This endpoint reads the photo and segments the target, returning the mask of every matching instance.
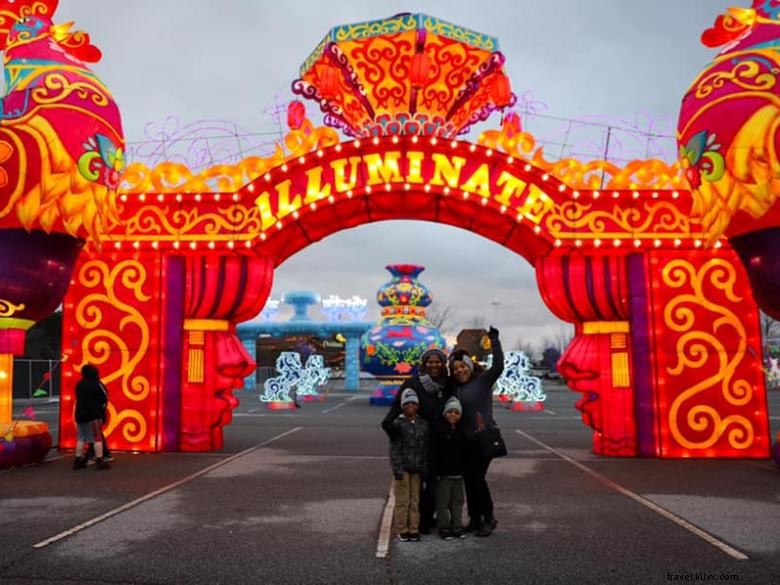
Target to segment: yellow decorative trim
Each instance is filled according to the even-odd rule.
[[[18,305],[4,299],[0,299],[0,317],[10,317],[17,312],[21,311],[25,309],[25,305],[22,303]]]
[[[184,319],[184,330],[191,331],[228,331],[231,323],[227,320],[209,319]]]
[[[205,355],[203,347],[205,343],[205,334],[204,330],[199,329],[197,330],[190,330],[188,335],[190,347],[188,353],[187,382],[199,384],[204,382],[205,378]],[[187,329],[187,321],[199,324],[209,325],[209,320],[185,320],[185,329]]]
[[[13,375],[13,354],[7,353],[0,353],[0,424],[5,424],[11,422],[12,418],[12,405]]]
[[[610,348],[613,350],[623,350],[627,348],[627,335],[622,333],[615,333],[610,335]]]
[[[13,329],[22,329],[26,331],[32,327],[35,323],[35,321],[23,319],[0,318],[0,330]]]
[[[616,352],[611,355],[612,386],[615,388],[627,388],[631,386],[628,353],[626,352]]]
[[[593,321],[591,322],[583,322],[583,334],[600,334],[623,333],[628,333],[630,329],[628,321]]]
[[[198,384],[203,383],[205,378],[204,373],[204,364],[205,358],[203,349],[197,349],[191,348],[189,352],[188,371],[187,382]]]

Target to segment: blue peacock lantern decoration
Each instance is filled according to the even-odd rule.
[[[415,374],[417,365],[425,351],[434,348],[444,349],[446,344],[438,329],[427,320],[426,309],[434,299],[428,288],[418,280],[418,276],[425,268],[417,265],[398,264],[385,267],[392,275],[391,280],[380,287],[377,294],[377,302],[382,307],[380,319],[374,327],[365,333],[361,339],[361,361],[363,370],[372,374],[379,380],[379,385],[371,399],[371,404],[381,405],[390,404],[403,380]]]

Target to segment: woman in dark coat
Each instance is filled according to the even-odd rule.
[[[491,494],[486,481],[486,476],[491,459],[483,457],[479,436],[481,430],[496,426],[493,417],[493,386],[501,375],[504,368],[504,356],[499,339],[499,331],[491,326],[488,334],[492,348],[492,366],[486,371],[473,361],[465,350],[455,350],[450,357],[450,369],[455,384],[454,395],[460,400],[462,407],[462,415],[460,427],[466,441],[464,479],[468,512],[470,520],[467,530],[478,530],[477,536],[487,536],[491,534],[496,525]]]
[[[418,369],[418,374],[404,381],[397,393],[394,401],[382,422],[382,427],[391,440],[395,438],[393,426],[393,422],[402,412],[400,401],[401,395],[406,388],[412,388],[416,393],[419,400],[419,406],[418,415],[431,426],[437,423],[442,415],[444,405],[452,394],[450,382],[447,377],[447,355],[439,349],[430,349],[422,355]],[[420,507],[420,533],[427,534],[433,526],[433,518],[435,511],[435,477],[423,477],[421,484]],[[434,468],[429,460],[428,470]],[[432,452],[428,449],[429,457]]]
[[[107,396],[99,379],[99,373],[97,368],[88,364],[81,368],[82,379],[77,383],[75,390],[75,420],[77,427],[76,457],[73,464],[73,469],[77,470],[86,467],[85,445],[90,442],[94,444],[96,459],[96,469],[101,470],[107,469],[111,466],[104,460],[102,426],[102,420],[107,403]]]

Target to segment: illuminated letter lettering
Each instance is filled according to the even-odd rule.
[[[323,187],[322,184],[323,167],[316,167],[306,171],[307,179],[307,193],[303,204],[307,204],[329,196],[331,193],[331,185],[327,184]]]
[[[295,195],[294,199],[290,202],[290,192],[291,180],[288,179],[276,185],[275,188],[278,194],[278,198],[277,219],[281,219],[301,207],[301,199],[300,195]]]
[[[255,201],[260,213],[261,223],[261,227],[263,230],[267,229],[276,223],[276,218],[273,214],[271,209],[269,192],[264,191]]]
[[[487,163],[483,163],[472,175],[467,182],[460,187],[464,190],[474,192],[478,192],[482,197],[487,198],[491,197],[490,186],[490,182],[489,169]]]
[[[519,197],[525,188],[527,183],[511,174],[509,172],[503,171],[499,177],[496,184],[497,187],[504,185],[503,189],[500,194],[495,197],[495,200],[503,205],[508,206],[510,205],[511,198],[514,196]]]
[[[425,153],[417,151],[409,151],[407,153],[408,167],[407,182],[412,183],[423,183],[423,178],[421,173],[422,167],[422,161]]]
[[[361,161],[361,157],[351,157],[348,159],[340,159],[332,161],[330,165],[334,172],[334,181],[336,192],[342,192],[354,189],[357,183],[357,177],[358,165]],[[349,183],[345,178],[345,169],[348,162],[351,166]]]
[[[451,161],[446,155],[436,153],[432,155],[435,166],[433,178],[429,182],[433,185],[445,185],[445,179],[447,186],[455,188],[459,181],[461,171],[466,161],[463,157],[452,157]]]
[[[386,152],[383,160],[381,154],[372,154],[364,155],[363,159],[367,166],[369,177],[367,183],[369,185],[375,185],[383,183],[398,182],[403,182],[399,166],[400,152]]]

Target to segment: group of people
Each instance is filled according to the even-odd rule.
[[[420,541],[420,533],[427,534],[435,527],[442,539],[462,538],[474,530],[479,537],[489,536],[497,526],[492,497],[485,478],[492,458],[485,453],[481,439],[486,430],[496,428],[492,410],[493,386],[504,370],[504,357],[497,329],[491,327],[488,334],[491,343],[492,364],[486,371],[462,349],[455,350],[449,357],[440,349],[431,349],[421,357],[417,375],[402,384],[390,409],[382,421],[382,427],[390,439],[390,457],[394,480],[394,524],[400,541]],[[464,486],[469,522],[465,527],[462,520]]]

